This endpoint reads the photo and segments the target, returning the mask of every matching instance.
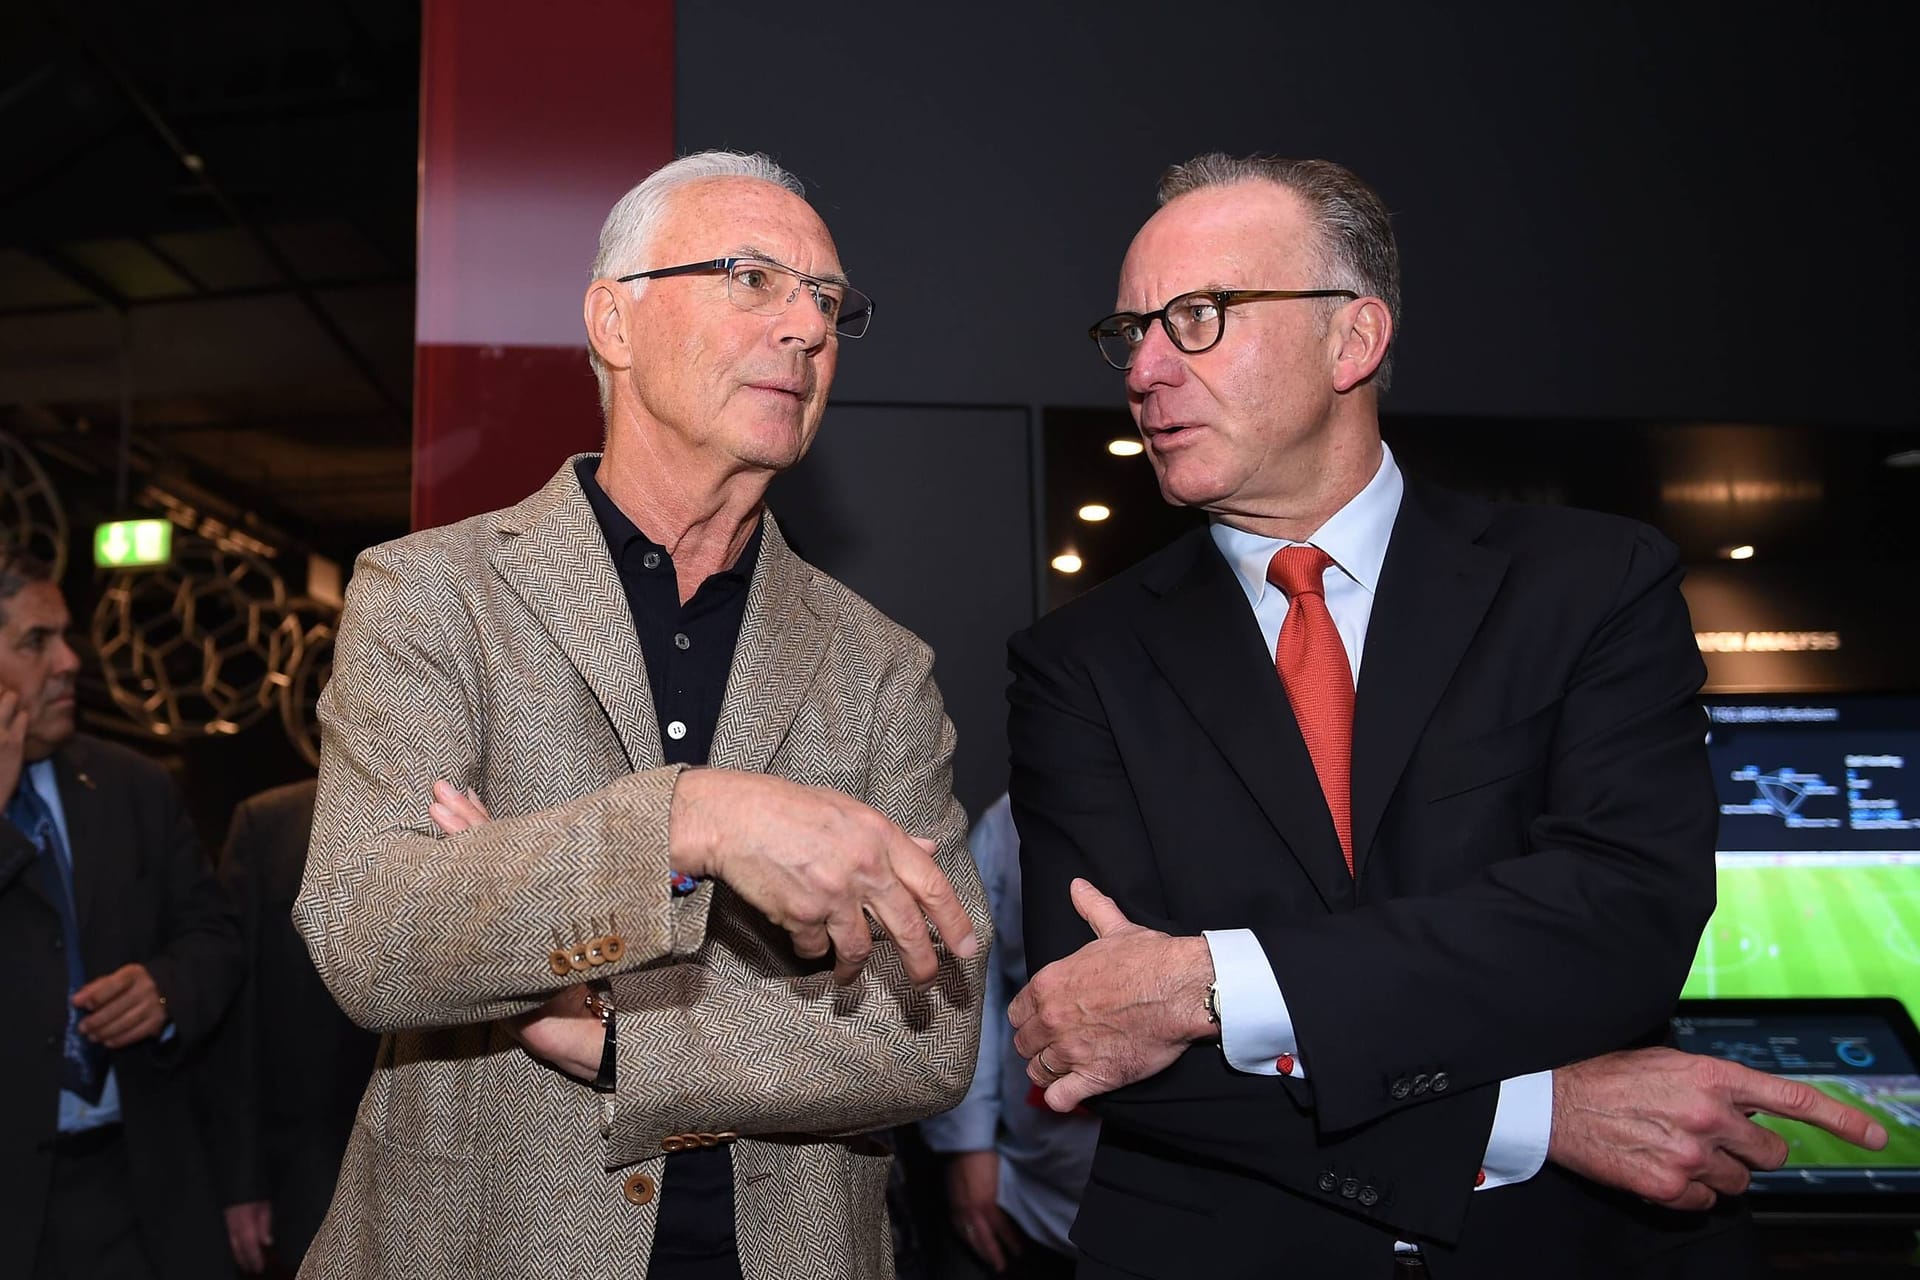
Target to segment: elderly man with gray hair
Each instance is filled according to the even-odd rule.
[[[796,180],[764,157],[704,152],[664,166],[617,203],[604,227],[583,311],[607,426],[604,453],[575,457],[520,505],[368,550],[357,564],[321,716],[325,738],[312,849],[295,918],[322,976],[351,1017],[386,1034],[329,1213],[302,1275],[878,1278],[891,1275],[884,1198],[889,1154],[864,1133],[950,1108],[967,1090],[977,1041],[989,920],[949,778],[954,740],[923,643],[791,551],[761,500],[771,477],[800,460],[816,433],[843,340],[864,334],[873,314]]]

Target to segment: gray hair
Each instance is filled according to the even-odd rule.
[[[1215,151],[1171,167],[1162,175],[1157,192],[1161,207],[1182,196],[1199,190],[1259,181],[1271,183],[1291,191],[1306,203],[1320,239],[1314,255],[1321,278],[1297,286],[1286,281],[1271,287],[1342,288],[1384,300],[1397,330],[1401,311],[1399,254],[1386,206],[1377,193],[1354,173],[1333,161],[1262,156],[1235,157]],[[1379,394],[1387,392],[1392,372],[1391,344],[1370,380]],[[1328,302],[1329,316],[1339,302]]]
[[[0,538],[0,625],[4,625],[7,614],[7,607],[16,595],[30,585],[53,582],[52,568],[44,561],[23,550],[12,548],[4,538]]]
[[[640,267],[675,191],[693,183],[716,178],[743,178],[770,183],[805,199],[805,189],[801,181],[765,154],[711,150],[686,155],[659,168],[631,189],[613,206],[601,228],[596,255],[590,267],[590,279],[614,278]],[[611,375],[589,343],[588,357],[597,381],[603,416],[611,406]],[[631,286],[637,294],[648,282],[640,281]],[[647,264],[646,269],[677,264]]]

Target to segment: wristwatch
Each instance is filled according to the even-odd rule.
[[[1217,981],[1209,984],[1205,1000],[1205,1008],[1209,1021],[1216,1026],[1221,1024],[1220,1003],[1221,993]]]
[[[604,1034],[602,1056],[597,1074],[590,1083],[590,1087],[602,1091],[611,1091],[615,1084],[616,1056],[616,1029],[614,1008],[602,992],[591,985],[585,989],[584,1001],[586,1009],[601,1020]]]

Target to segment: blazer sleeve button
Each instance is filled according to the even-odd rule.
[[[1361,1188],[1357,1196],[1357,1202],[1364,1207],[1371,1208],[1379,1202],[1380,1195],[1376,1188],[1369,1185]]]
[[[644,1173],[634,1173],[626,1179],[623,1189],[624,1196],[631,1203],[637,1206],[647,1205],[653,1200],[656,1190],[654,1181]]]
[[[1426,1094],[1431,1086],[1432,1078],[1423,1072],[1414,1076],[1412,1080],[1412,1092],[1416,1095]]]
[[[606,962],[611,963],[619,961],[624,953],[624,941],[616,934],[610,934],[601,940],[601,949]]]
[[[1409,1096],[1411,1085],[1408,1079],[1402,1077],[1394,1080],[1390,1088],[1391,1097],[1395,1100],[1402,1100]]]
[[[1444,1071],[1434,1073],[1431,1083],[1431,1090],[1435,1093],[1445,1093],[1450,1087],[1450,1081],[1446,1073]]]
[[[573,971],[568,951],[556,949],[550,953],[549,960],[550,969],[557,976],[567,976]]]
[[[1316,1184],[1322,1192],[1332,1193],[1338,1188],[1339,1182],[1335,1175],[1330,1171],[1324,1171],[1318,1178]]]
[[[1340,1194],[1343,1198],[1354,1199],[1359,1195],[1360,1183],[1356,1178],[1349,1177],[1340,1184]]]

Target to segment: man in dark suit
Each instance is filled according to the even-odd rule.
[[[1398,253],[1379,197],[1336,164],[1205,157],[1171,171],[1122,268],[1118,312],[1092,331],[1125,387],[1164,496],[1214,521],[1013,640],[1012,799],[1023,845],[1028,950],[1038,974],[1010,1009],[1031,1076],[1059,1110],[1093,1099],[1103,1134],[1074,1234],[1085,1276],[1387,1275],[1414,1266],[1454,1276],[1740,1275],[1751,1246],[1737,1199],[1752,1166],[1780,1164],[1785,1143],[1746,1119],[1750,1107],[1809,1117],[1861,1142],[1884,1143],[1863,1116],[1754,1072],[1656,1047],[1673,1004],[1714,901],[1715,813],[1695,696],[1702,679],[1672,545],[1651,529],[1589,512],[1492,506],[1439,492],[1398,471],[1376,420],[1398,309]]]
[[[243,909],[250,961],[248,983],[210,1053],[212,1072],[221,1081],[212,1144],[221,1168],[229,1241],[236,1264],[245,1272],[291,1275],[297,1269],[328,1208],[360,1097],[372,1069],[379,1038],[355,1026],[340,1010],[320,979],[290,917],[305,866],[317,784],[310,778],[248,797],[234,812],[220,866],[221,878]]]
[[[0,1254],[12,1274],[35,1277],[207,1277],[227,1271],[218,1208],[196,1119],[188,1062],[229,1001],[241,978],[240,931],[203,858],[181,798],[160,767],[134,753],[75,733],[75,678],[81,664],[67,641],[70,615],[44,564],[0,548],[0,875],[0,1016],[8,1028],[8,1050],[0,1060]]]

